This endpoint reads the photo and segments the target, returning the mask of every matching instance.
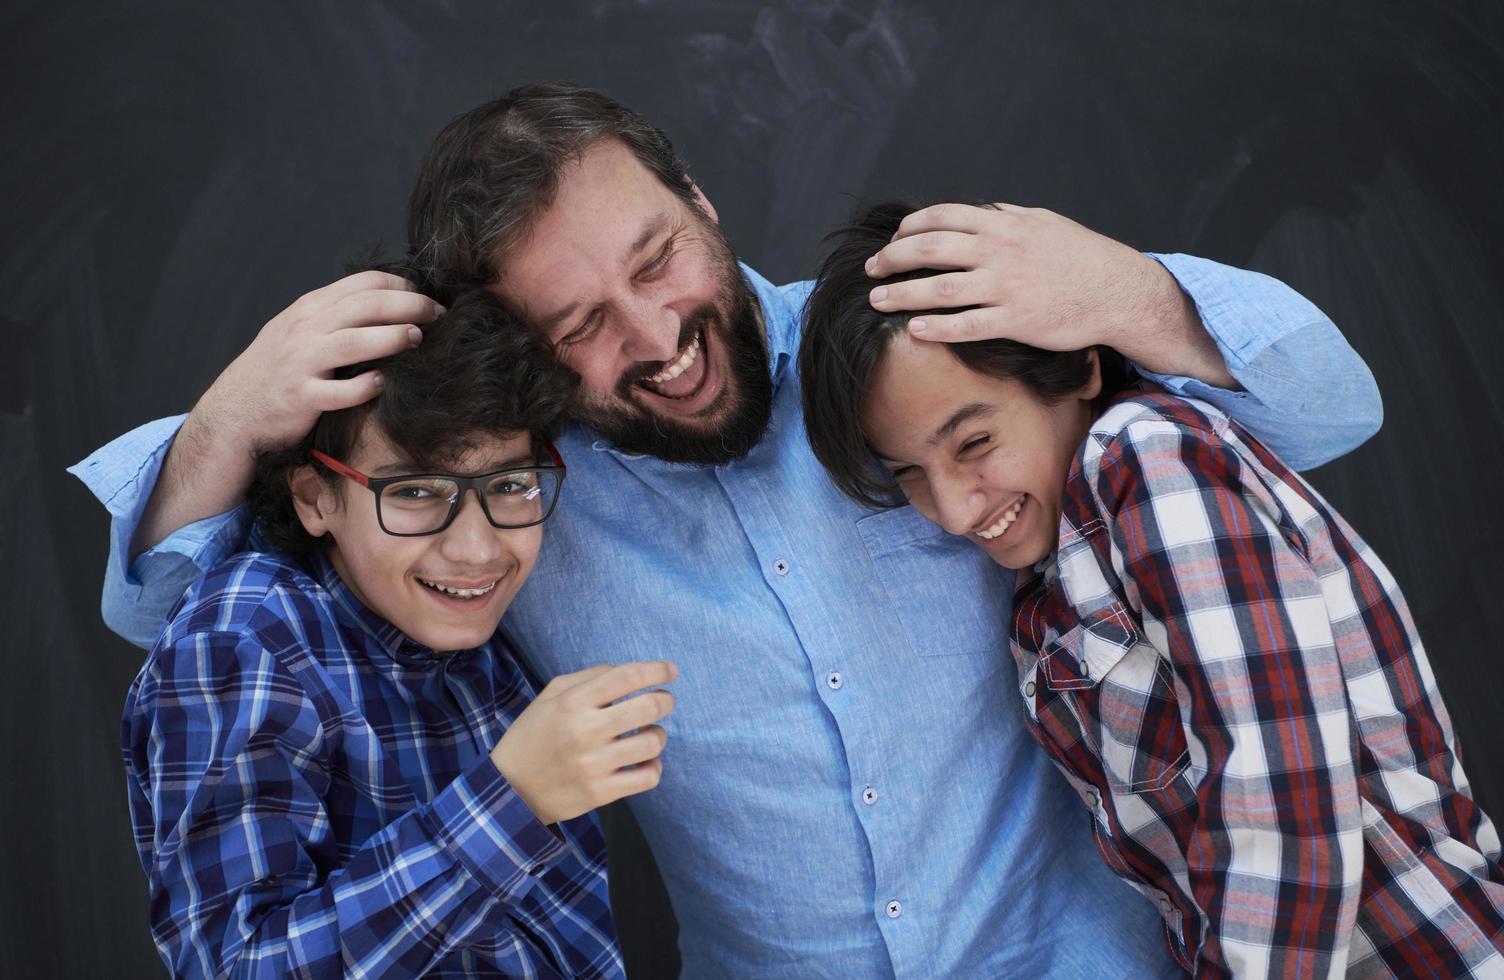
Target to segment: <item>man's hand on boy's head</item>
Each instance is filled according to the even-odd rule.
[[[1045,349],[1066,351],[1106,344],[1150,371],[1194,377],[1222,388],[1237,386],[1192,303],[1166,269],[1148,256],[1051,211],[1003,204],[988,207],[941,203],[906,216],[892,241],[867,262],[868,275],[877,280],[916,269],[944,270],[936,275],[873,288],[871,306],[883,312],[974,307],[943,315],[929,314],[910,320],[910,332],[918,339],[947,342],[1005,338]]]
[[[677,678],[676,665],[665,661],[642,661],[613,666],[599,666],[554,678],[516,719],[491,752],[491,760],[542,823],[551,824],[570,819],[608,803],[656,787],[662,774],[660,757],[668,735],[657,723],[674,709],[673,694],[656,688]]]
[[[286,448],[304,438],[321,413],[360,405],[381,391],[379,371],[367,371],[348,379],[333,378],[339,369],[397,354],[422,342],[421,324],[429,323],[444,311],[438,303],[414,291],[414,286],[403,278],[377,270],[353,274],[302,296],[266,324],[251,343],[221,374],[194,410],[212,415],[223,438],[238,440],[246,451]]]
[[[200,399],[176,436],[130,546],[131,559],[181,527],[233,508],[243,500],[253,478],[255,452],[294,445],[306,435],[322,412],[351,407],[371,399],[381,388],[379,372],[369,370],[349,379],[334,379],[339,369],[399,353],[422,341],[421,325],[432,321],[444,310],[402,278],[376,270],[352,275],[304,295],[262,327],[255,339],[220,375]]]

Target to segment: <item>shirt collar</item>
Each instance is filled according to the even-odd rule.
[[[374,642],[377,649],[404,666],[424,668],[436,665],[442,658],[435,651],[412,640],[397,627],[365,605],[343,580],[325,554],[320,551],[312,556],[313,573],[329,595],[339,619],[364,631]]]

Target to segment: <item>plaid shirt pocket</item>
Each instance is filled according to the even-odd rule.
[[[1075,714],[1101,761],[1110,788],[1116,795],[1163,791],[1188,767],[1189,753],[1170,666],[1152,645],[1144,641],[1130,612],[1114,600],[1096,611],[1042,649],[1040,664],[1046,685],[1072,701]]]

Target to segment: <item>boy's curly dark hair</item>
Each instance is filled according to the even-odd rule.
[[[420,346],[387,358],[350,367],[340,374],[349,377],[379,367],[385,382],[379,396],[360,406],[322,414],[307,437],[294,448],[259,454],[248,503],[264,540],[273,547],[295,553],[309,553],[328,543],[307,533],[295,511],[287,478],[295,468],[310,464],[310,450],[317,449],[343,461],[353,452],[367,418],[419,470],[440,471],[483,437],[529,433],[536,453],[558,434],[579,378],[556,362],[547,343],[492,295],[476,290],[451,303],[446,313],[427,326]],[[333,487],[341,478],[317,465],[319,475]]]

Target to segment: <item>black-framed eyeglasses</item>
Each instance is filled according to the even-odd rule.
[[[540,524],[550,516],[557,504],[566,470],[562,457],[551,443],[545,447],[553,463],[503,469],[466,478],[449,474],[416,474],[373,478],[318,450],[310,450],[311,457],[334,472],[374,492],[378,522],[383,532],[396,536],[422,536],[440,533],[454,521],[468,492],[474,490],[489,523],[499,529],[520,529]]]

